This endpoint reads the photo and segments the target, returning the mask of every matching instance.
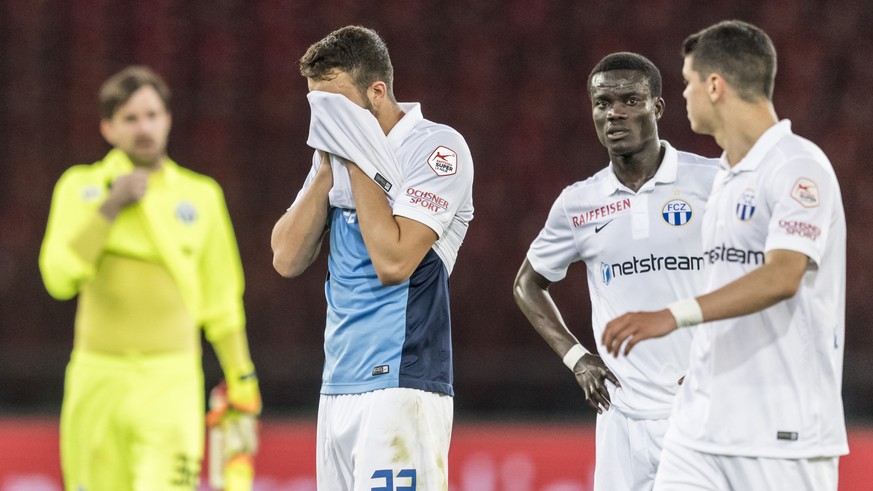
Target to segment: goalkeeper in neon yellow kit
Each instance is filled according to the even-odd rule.
[[[221,363],[227,384],[227,398],[237,421],[256,418],[262,404],[247,341],[242,297],[244,280],[238,249],[221,188],[210,178],[181,167],[165,155],[171,123],[168,88],[161,78],[147,67],[129,67],[108,79],[100,90],[101,134],[114,147],[99,163],[71,167],[56,184],[39,266],[48,292],[57,299],[78,298],[73,351],[66,375],[61,421],[61,459],[66,489],[91,491],[194,490],[198,484],[204,444],[204,393],[200,336],[201,326]],[[246,424],[242,431],[256,432],[256,424]],[[253,453],[257,434],[247,440]]]

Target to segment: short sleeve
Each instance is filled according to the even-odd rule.
[[[310,170],[305,180],[303,185],[297,194],[289,209],[300,200],[304,193],[311,185],[317,173],[320,164],[320,160],[319,151],[314,151],[312,159],[312,165]]]
[[[810,157],[804,157],[789,160],[779,168],[769,181],[773,183],[772,192],[767,194],[772,211],[765,248],[765,252],[778,249],[792,250],[806,255],[813,261],[819,264],[826,242],[826,237],[830,230],[831,219],[841,198],[835,178],[823,165]]]
[[[582,260],[575,242],[573,229],[567,215],[565,207],[566,191],[557,198],[550,211],[545,225],[530,246],[527,254],[527,258],[534,270],[550,281],[555,282],[562,280],[566,275],[568,267],[574,262]]]
[[[471,199],[474,170],[471,153],[462,135],[450,130],[436,132],[420,147],[410,165],[406,165],[402,185],[403,187],[393,205],[393,214],[417,221],[429,227],[442,238],[453,219],[468,207]]]

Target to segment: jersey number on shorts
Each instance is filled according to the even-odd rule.
[[[384,479],[384,486],[376,487],[372,487],[370,491],[416,491],[416,469],[402,469],[397,472],[396,477],[397,479],[409,478],[408,485],[399,485],[394,488],[394,474],[392,469],[381,469],[374,472],[371,479]]]

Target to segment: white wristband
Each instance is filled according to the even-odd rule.
[[[588,354],[588,351],[580,344],[576,344],[570,348],[563,358],[563,362],[572,372],[576,364],[585,354]]]
[[[671,313],[676,321],[678,327],[687,327],[696,325],[703,322],[703,314],[700,306],[698,302],[694,297],[682,300],[667,305],[667,308]]]

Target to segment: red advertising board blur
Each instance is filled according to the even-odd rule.
[[[594,460],[594,430],[589,425],[481,422],[459,422],[454,427],[449,463],[450,491],[590,491]],[[49,420],[8,419],[0,421],[0,491],[61,491],[57,422]],[[314,469],[315,435],[315,421],[271,421],[264,421],[261,450],[257,459],[257,476],[254,491],[315,491]],[[840,461],[840,491],[865,491],[870,489],[870,467],[873,462],[873,429],[855,428],[850,431],[851,454]],[[203,483],[200,490],[209,491]]]

